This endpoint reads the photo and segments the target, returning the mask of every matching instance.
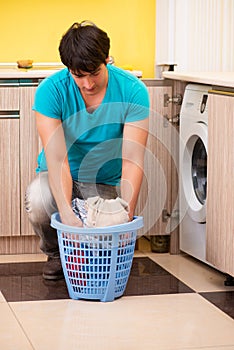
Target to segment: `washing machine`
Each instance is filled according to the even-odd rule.
[[[196,84],[187,84],[181,108],[180,119],[179,171],[180,175],[179,177],[180,239],[180,250],[208,264],[206,260],[206,205],[207,183],[207,167],[208,145],[208,115],[207,110],[208,92],[212,86]]]

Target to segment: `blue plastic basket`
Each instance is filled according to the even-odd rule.
[[[120,225],[96,228],[80,228],[69,226],[62,224],[58,213],[54,213],[51,218],[51,226],[57,230],[61,261],[69,295],[73,299],[85,299],[100,300],[104,302],[112,301],[116,298],[122,296],[125,290],[129,276],[132,264],[137,233],[137,230],[143,227],[143,217],[134,217],[133,221]]]

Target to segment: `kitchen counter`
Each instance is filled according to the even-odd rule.
[[[44,78],[56,72],[58,70],[50,69],[46,70],[40,69],[41,70],[19,69],[1,69],[0,67],[0,79],[18,79],[37,78]]]
[[[28,68],[18,68],[18,67],[17,63],[10,62],[8,63],[0,63],[0,79],[36,79],[36,78],[40,79],[44,78],[64,68],[66,67],[61,63],[59,62],[38,62],[33,64],[33,67],[26,69]]]
[[[163,77],[165,78],[182,81],[197,83],[213,85],[214,86],[227,87],[234,88],[234,72],[175,72],[177,71],[171,72],[167,71],[162,73]]]
[[[58,71],[65,68],[65,66],[59,63],[41,63],[43,64],[38,63],[34,64],[32,68],[20,68],[15,64],[8,64],[0,63],[0,79],[28,79],[45,78]],[[142,73],[143,72],[134,70],[132,71],[128,71],[137,77],[140,78],[142,77]]]

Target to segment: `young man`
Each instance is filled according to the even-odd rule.
[[[80,23],[75,23],[62,37],[59,48],[61,60],[66,68],[45,79],[39,86],[36,92],[34,107],[38,132],[42,142],[43,149],[38,158],[37,175],[26,191],[25,206],[35,232],[40,238],[40,248],[49,257],[43,272],[44,279],[58,279],[63,276],[60,259],[56,231],[50,227],[50,217],[53,212],[59,211],[62,222],[67,225],[78,226],[83,225],[72,211],[71,200],[76,197],[85,199],[98,195],[103,198],[115,198],[120,195],[129,205],[129,221],[133,216],[143,176],[144,150],[148,133],[149,97],[145,85],[138,79],[131,74],[108,64],[110,41],[106,33],[91,22],[84,21]]]

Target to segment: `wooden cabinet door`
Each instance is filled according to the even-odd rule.
[[[19,97],[19,84],[17,83],[14,84],[16,85],[15,87],[11,86],[15,83],[10,84],[12,83],[8,82],[8,85],[6,82],[2,82],[2,84],[0,80],[0,111],[11,111],[9,112],[15,111],[19,111],[19,104],[20,106]]]
[[[210,94],[208,101],[209,105],[208,134],[208,166],[207,185],[208,186],[207,197],[207,260],[219,269],[233,276],[234,276],[234,92],[231,96],[230,92],[228,95],[218,94]]]
[[[1,86],[0,89],[0,215],[1,221],[0,232],[0,236],[16,236],[20,235],[20,181],[19,158],[19,96],[18,87],[7,87]]]
[[[169,213],[172,207],[171,198],[172,191],[171,186],[171,129],[172,127],[167,118],[171,118],[171,104],[165,107],[164,104],[164,95],[172,96],[172,86],[149,86],[148,89],[150,97],[150,118],[149,133],[145,156],[144,177],[143,182],[139,196],[136,212],[144,217],[144,234],[149,235],[157,235],[170,234],[170,220],[164,220],[162,216],[163,209],[166,209]]]
[[[37,88],[28,86],[26,87],[20,87],[20,163],[21,185],[21,227],[21,235],[34,235],[34,233],[25,211],[24,202],[25,192],[27,187],[32,180],[35,176],[35,171],[37,164],[37,157],[40,147],[39,143],[39,139],[36,128],[36,124],[34,112],[32,110],[34,99],[34,95]]]

